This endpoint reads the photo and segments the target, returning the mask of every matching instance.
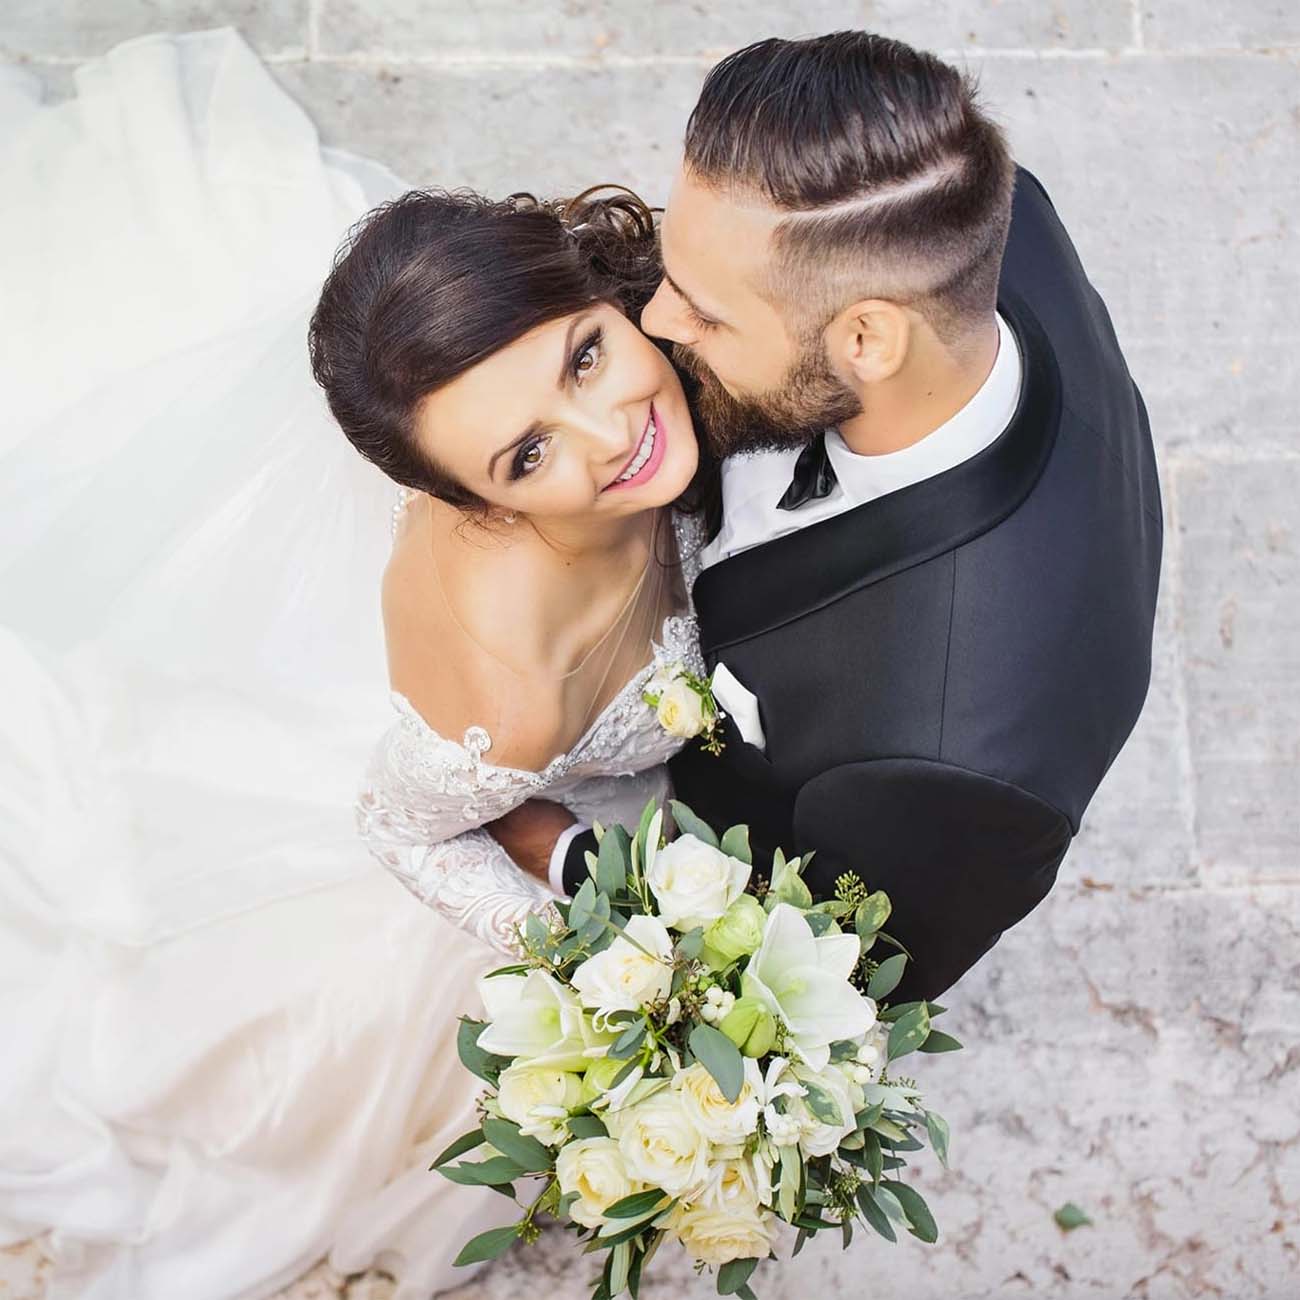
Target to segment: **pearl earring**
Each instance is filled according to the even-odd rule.
[[[509,525],[515,524],[518,515],[513,511],[508,511],[502,515],[503,522]]]

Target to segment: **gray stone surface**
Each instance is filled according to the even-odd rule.
[[[1291,0],[1233,0],[1229,3],[1207,4],[1200,0],[1143,0],[1140,23],[1147,44],[1153,48],[1197,46],[1274,48],[1300,45],[1300,7]]]
[[[66,94],[73,61],[143,29],[240,24],[330,141],[380,158],[413,182],[564,193],[601,179],[621,179],[662,200],[687,114],[712,53],[759,37],[862,23],[943,51],[976,71],[1019,156],[1046,182],[1110,311],[1153,416],[1166,495],[1167,543],[1151,689],[1146,711],[1095,800],[1053,895],[950,995],[948,1019],[969,1050],[917,1065],[953,1128],[954,1172],[924,1161],[916,1172],[945,1233],[938,1248],[858,1240],[846,1257],[826,1241],[759,1285],[765,1299],[876,1294],[931,1300],[1004,1297],[1291,1300],[1300,1268],[1300,1118],[1296,1106],[1300,1008],[1300,436],[1295,411],[1300,301],[1300,9],[1279,0],[999,0],[820,0],[807,4],[623,0],[452,3],[448,0],[158,0],[8,0],[0,16],[0,48],[44,72],[52,95]],[[553,1233],[538,1251],[503,1261],[459,1293],[480,1300],[539,1294],[581,1300],[587,1271]],[[387,1300],[392,1288],[379,1273],[345,1280],[320,1267],[289,1291],[296,1300]],[[38,1246],[0,1253],[0,1288],[34,1300],[43,1293]],[[649,1300],[713,1294],[681,1260],[661,1259],[643,1292]],[[1082,1205],[1095,1223],[1065,1235],[1050,1216],[1067,1199]]]
[[[963,47],[1029,49],[1125,48],[1132,43],[1135,21],[1131,0],[1059,0],[1049,4],[1039,0],[994,0],[990,3],[953,4],[948,0],[866,0],[862,25],[924,47],[953,50]]]
[[[857,0],[805,0],[795,6],[782,0],[720,0],[714,4],[693,0],[662,0],[658,3],[629,4],[621,0],[572,0],[559,4],[521,4],[514,0],[430,0],[417,5],[405,0],[320,0],[319,49],[323,54],[373,50],[419,56],[491,55],[495,53],[586,57],[606,55],[642,58],[660,55],[721,54],[762,36],[790,37],[862,25],[862,4]]]
[[[150,32],[194,30],[235,25],[263,55],[302,54],[306,48],[309,0],[5,0],[0,9],[0,53],[7,57],[76,58],[100,54],[116,42]]]

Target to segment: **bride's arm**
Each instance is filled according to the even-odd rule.
[[[549,921],[555,895],[545,884],[522,871],[480,823],[505,814],[530,794],[499,779],[505,774],[482,763],[474,745],[452,744],[428,731],[399,698],[400,721],[383,736],[375,751],[356,808],[359,833],[373,855],[423,903],[501,952],[518,956],[518,930],[532,912]]]

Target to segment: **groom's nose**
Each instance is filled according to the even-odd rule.
[[[642,310],[640,321],[642,331],[648,335],[684,344],[694,343],[694,333],[689,327],[689,323],[681,308],[680,301],[665,279],[661,280],[651,299]]]

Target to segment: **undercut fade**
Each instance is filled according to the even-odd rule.
[[[974,81],[930,54],[869,32],[847,31],[801,41],[767,39],[735,52],[711,69],[686,129],[685,166],[694,179],[740,202],[758,202],[783,214],[772,236],[772,260],[759,290],[801,334],[812,335],[854,302],[877,297],[921,311],[945,345],[955,349],[992,315],[1010,218],[1014,166],[1002,130],[979,108]]]

